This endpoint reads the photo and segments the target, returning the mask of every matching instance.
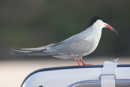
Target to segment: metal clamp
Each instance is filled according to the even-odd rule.
[[[114,74],[102,74],[99,76],[99,80],[101,80],[101,76],[103,76],[114,75],[116,80],[116,75]]]

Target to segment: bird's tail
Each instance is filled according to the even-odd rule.
[[[50,52],[44,52],[47,48],[47,46],[42,46],[44,47],[32,48],[26,48],[12,49],[12,50],[16,52],[14,53],[10,53],[13,55],[27,56],[48,56],[53,54]]]

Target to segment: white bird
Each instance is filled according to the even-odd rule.
[[[50,55],[57,58],[66,59],[75,59],[80,66],[79,59],[83,64],[84,65],[88,65],[83,62],[82,57],[88,55],[94,51],[97,47],[101,37],[102,31],[103,28],[107,28],[111,30],[116,32],[117,33],[115,29],[110,26],[107,22],[105,18],[99,15],[98,15],[94,17],[93,17],[90,22],[89,27],[85,30],[68,38],[68,39],[61,41],[63,42],[50,44],[49,45],[35,48],[27,48],[13,49],[13,50],[18,52],[12,54],[16,55],[31,56],[50,56]]]

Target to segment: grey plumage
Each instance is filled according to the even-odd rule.
[[[91,49],[93,45],[92,43],[93,41],[93,37],[88,31],[88,35],[86,32],[87,31],[84,31],[78,34],[74,35],[71,37],[59,43],[55,44],[49,44],[49,45],[36,48],[25,48],[17,49],[13,49],[13,51],[17,51],[17,53],[13,53],[13,55],[17,55],[30,56],[46,56],[51,55],[55,57],[61,58],[62,57],[64,59],[68,59],[68,58],[70,59],[75,57],[79,57],[80,54],[81,56],[85,55],[86,51],[88,54]],[[65,55],[65,57],[62,56]],[[69,55],[69,57],[66,56]]]

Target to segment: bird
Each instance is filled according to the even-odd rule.
[[[107,21],[104,17],[100,15],[97,15],[93,17],[90,22],[88,28],[83,31],[68,38],[58,43],[54,43],[44,46],[33,48],[25,48],[11,49],[16,52],[12,53],[13,55],[26,56],[50,56],[63,59],[75,59],[77,61],[78,65],[82,65],[79,62],[80,60],[83,65],[91,65],[89,64],[85,64],[82,59],[82,57],[83,57],[90,54],[96,49],[98,45],[102,34],[102,30],[103,28],[107,28],[111,30],[112,31],[113,31],[117,34],[118,34],[116,30],[111,26],[107,23]]]

